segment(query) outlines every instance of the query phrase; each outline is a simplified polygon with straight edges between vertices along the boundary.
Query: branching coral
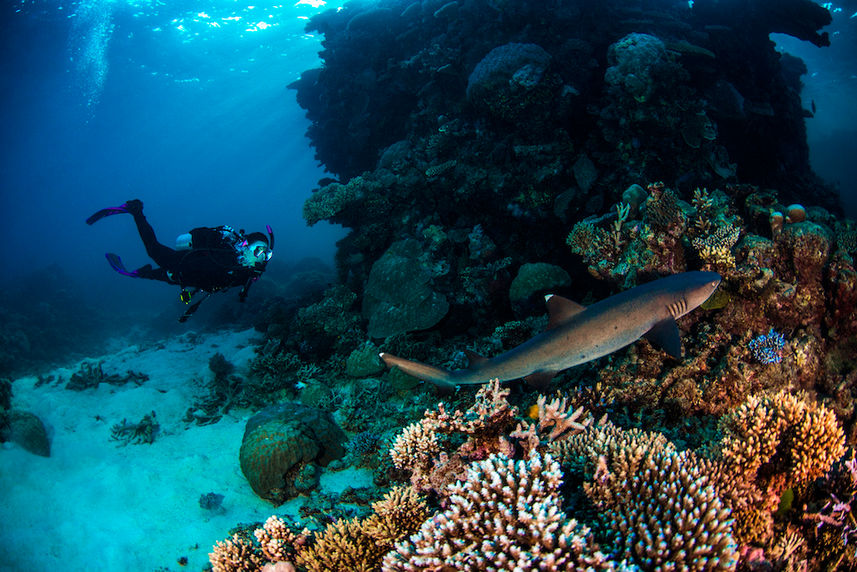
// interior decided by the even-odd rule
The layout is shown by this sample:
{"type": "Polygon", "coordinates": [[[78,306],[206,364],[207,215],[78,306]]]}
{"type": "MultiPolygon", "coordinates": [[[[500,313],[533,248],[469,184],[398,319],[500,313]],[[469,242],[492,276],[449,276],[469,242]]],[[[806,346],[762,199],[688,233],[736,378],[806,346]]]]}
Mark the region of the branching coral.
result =
{"type": "Polygon", "coordinates": [[[570,412],[567,397],[556,397],[548,403],[546,395],[538,395],[536,406],[536,416],[538,420],[536,424],[529,424],[519,423],[516,429],[510,436],[519,439],[527,453],[540,446],[543,436],[548,443],[561,440],[585,430],[592,423],[592,418],[588,414],[584,416],[584,410],[582,406],[570,412]]]}
{"type": "Polygon", "coordinates": [[[752,396],[742,405],[720,420],[720,426],[724,435],[718,446],[718,456],[744,480],[755,482],[765,495],[767,507],[771,510],[775,508],[783,491],[790,486],[823,476],[844,452],[844,435],[833,412],[815,403],[809,403],[784,391],[761,397],[752,396]]]}
{"type": "Polygon", "coordinates": [[[434,456],[440,452],[436,431],[421,421],[408,425],[396,438],[390,450],[390,454],[394,464],[397,468],[410,471],[414,473],[423,473],[429,470],[434,456]]]}
{"type": "Polygon", "coordinates": [[[213,572],[258,572],[265,563],[257,548],[249,541],[236,534],[229,539],[216,542],[209,557],[213,572]]]}
{"type": "Polygon", "coordinates": [[[563,516],[559,489],[562,479],[559,465],[551,457],[534,451],[527,460],[514,461],[503,455],[493,455],[468,467],[466,480],[450,486],[448,507],[423,525],[409,540],[396,545],[396,549],[385,556],[382,567],[386,571],[447,570],[570,570],[575,569],[610,570],[614,567],[594,546],[588,529],[563,516]]]}
{"type": "Polygon", "coordinates": [[[584,484],[584,489],[598,511],[608,541],[620,555],[648,570],[663,570],[685,567],[701,570],[732,570],[737,562],[737,547],[731,532],[731,511],[721,500],[718,489],[710,478],[709,465],[690,451],[679,452],[663,435],[635,430],[624,431],[609,423],[604,423],[554,444],[554,448],[567,463],[584,467],[590,472],[594,466],[593,478],[584,484]]]}
{"type": "Polygon", "coordinates": [[[692,243],[698,254],[703,261],[715,269],[725,271],[735,268],[736,262],[732,249],[740,238],[741,228],[731,223],[726,223],[717,227],[710,235],[693,239],[692,243]]]}
{"type": "Polygon", "coordinates": [[[510,405],[507,400],[509,390],[501,388],[498,380],[492,380],[477,392],[474,404],[465,411],[457,410],[450,414],[443,403],[439,403],[435,411],[426,411],[423,419],[407,427],[396,439],[390,453],[395,465],[399,468],[411,471],[411,482],[420,491],[434,490],[442,495],[447,485],[463,475],[465,461],[486,458],[490,453],[501,452],[512,455],[514,447],[506,435],[517,414],[517,408],[510,405]],[[454,451],[443,450],[438,439],[439,435],[462,435],[467,437],[466,441],[454,451]]]}
{"type": "Polygon", "coordinates": [[[230,539],[217,542],[209,556],[214,572],[259,572],[264,566],[279,563],[299,566],[312,572],[349,570],[366,572],[379,569],[382,556],[392,549],[394,543],[417,531],[429,515],[425,500],[410,487],[395,487],[381,500],[373,503],[373,514],[363,519],[351,519],[331,523],[322,531],[314,535],[307,529],[297,532],[288,527],[284,521],[275,516],[270,517],[263,525],[253,531],[254,543],[251,537],[245,538],[237,534],[230,539]]]}

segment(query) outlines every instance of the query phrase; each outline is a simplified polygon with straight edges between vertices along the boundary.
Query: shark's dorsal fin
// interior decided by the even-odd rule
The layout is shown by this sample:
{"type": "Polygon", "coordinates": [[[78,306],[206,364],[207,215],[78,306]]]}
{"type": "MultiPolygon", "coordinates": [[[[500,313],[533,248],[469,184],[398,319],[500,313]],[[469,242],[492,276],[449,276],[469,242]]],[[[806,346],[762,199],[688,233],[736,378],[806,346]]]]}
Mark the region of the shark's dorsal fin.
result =
{"type": "Polygon", "coordinates": [[[547,328],[549,330],[554,328],[566,321],[575,315],[585,310],[585,306],[572,301],[560,296],[552,294],[545,296],[545,300],[549,315],[549,322],[547,328]]]}
{"type": "Polygon", "coordinates": [[[482,355],[473,351],[465,349],[464,352],[469,362],[468,369],[476,367],[489,360],[482,355]]]}
{"type": "Polygon", "coordinates": [[[677,359],[682,358],[682,350],[680,337],[676,321],[671,316],[654,325],[644,336],[652,345],[663,350],[671,356],[677,359]]]}

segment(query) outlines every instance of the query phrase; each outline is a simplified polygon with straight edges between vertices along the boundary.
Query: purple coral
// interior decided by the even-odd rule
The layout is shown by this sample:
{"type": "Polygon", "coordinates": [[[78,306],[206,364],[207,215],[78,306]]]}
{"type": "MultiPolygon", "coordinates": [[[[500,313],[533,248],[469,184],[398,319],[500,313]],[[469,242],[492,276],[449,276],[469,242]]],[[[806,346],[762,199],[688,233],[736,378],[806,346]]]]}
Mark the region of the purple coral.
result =
{"type": "Polygon", "coordinates": [[[778,363],[781,361],[785,340],[784,336],[771,328],[769,332],[758,336],[749,342],[748,347],[756,360],[765,364],[778,363]]]}

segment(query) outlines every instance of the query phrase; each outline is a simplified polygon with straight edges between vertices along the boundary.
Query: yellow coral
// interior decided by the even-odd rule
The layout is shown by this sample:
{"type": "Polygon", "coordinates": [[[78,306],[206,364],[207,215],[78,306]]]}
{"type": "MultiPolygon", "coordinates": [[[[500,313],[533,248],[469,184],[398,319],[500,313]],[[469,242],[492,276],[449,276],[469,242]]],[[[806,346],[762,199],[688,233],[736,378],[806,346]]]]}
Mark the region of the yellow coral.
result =
{"type": "Polygon", "coordinates": [[[400,469],[413,471],[427,468],[431,463],[432,459],[440,450],[436,431],[422,422],[416,422],[407,426],[396,438],[390,451],[390,455],[395,466],[400,469]]]}
{"type": "Polygon", "coordinates": [[[236,534],[230,539],[216,542],[209,557],[213,572],[258,572],[266,562],[257,554],[251,543],[243,539],[236,534]]]}
{"type": "Polygon", "coordinates": [[[697,238],[693,239],[692,243],[697,252],[704,262],[712,265],[716,268],[725,269],[731,269],[735,267],[736,261],[731,249],[737,243],[741,230],[739,227],[730,223],[717,227],[715,232],[703,238],[697,238]]]}
{"type": "Polygon", "coordinates": [[[373,503],[374,513],[363,521],[363,531],[378,542],[389,546],[417,531],[422,524],[429,516],[429,511],[424,499],[416,490],[409,486],[400,486],[394,488],[380,501],[373,503]]]}
{"type": "Polygon", "coordinates": [[[333,572],[347,570],[357,572],[368,572],[377,569],[377,565],[384,553],[389,550],[389,546],[377,544],[373,538],[366,535],[358,518],[333,523],[327,526],[325,530],[316,535],[315,542],[309,547],[298,552],[297,559],[298,564],[305,567],[311,572],[333,572]]]}
{"type": "MultiPolygon", "coordinates": [[[[755,479],[762,465],[770,465],[771,472],[783,475],[782,484],[783,488],[820,477],[826,473],[834,462],[845,453],[844,435],[833,412],[815,403],[809,403],[784,391],[775,394],[758,397],[752,396],[741,406],[721,420],[720,425],[724,435],[720,447],[720,455],[730,466],[734,467],[750,480],[755,479]]],[[[772,490],[769,496],[777,498],[781,491],[772,490]]]]}

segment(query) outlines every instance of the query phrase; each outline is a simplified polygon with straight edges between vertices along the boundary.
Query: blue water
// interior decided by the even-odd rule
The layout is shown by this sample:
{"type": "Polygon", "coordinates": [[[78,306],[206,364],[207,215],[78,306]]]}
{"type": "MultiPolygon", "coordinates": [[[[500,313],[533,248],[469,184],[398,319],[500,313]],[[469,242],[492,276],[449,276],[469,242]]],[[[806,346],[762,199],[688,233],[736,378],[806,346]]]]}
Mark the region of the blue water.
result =
{"type": "Polygon", "coordinates": [[[148,262],[130,217],[111,217],[90,228],[82,221],[94,211],[137,196],[145,202],[145,212],[162,242],[170,245],[176,236],[194,227],[227,224],[252,231],[270,224],[277,234],[279,261],[314,255],[330,261],[340,230],[325,224],[308,230],[301,216],[301,205],[323,173],[304,135],[307,123],[288,86],[302,71],[319,65],[320,38],[303,33],[307,18],[333,5],[317,3],[281,4],[222,1],[183,1],[85,0],[81,2],[4,2],[2,9],[2,157],[0,161],[0,233],[2,278],[8,279],[57,263],[103,303],[175,296],[173,289],[157,283],[130,281],[112,273],[102,257],[107,250],[120,254],[131,268],[148,262]]]}

